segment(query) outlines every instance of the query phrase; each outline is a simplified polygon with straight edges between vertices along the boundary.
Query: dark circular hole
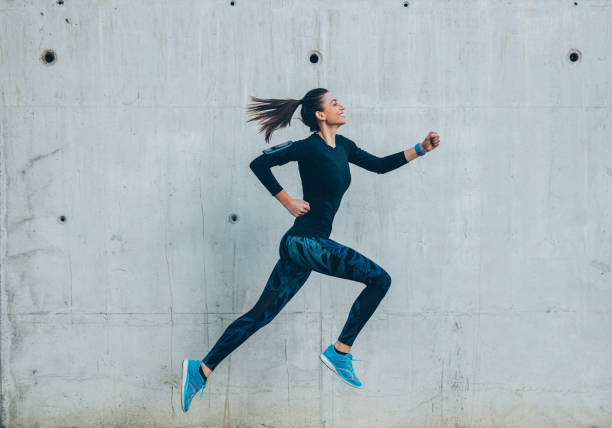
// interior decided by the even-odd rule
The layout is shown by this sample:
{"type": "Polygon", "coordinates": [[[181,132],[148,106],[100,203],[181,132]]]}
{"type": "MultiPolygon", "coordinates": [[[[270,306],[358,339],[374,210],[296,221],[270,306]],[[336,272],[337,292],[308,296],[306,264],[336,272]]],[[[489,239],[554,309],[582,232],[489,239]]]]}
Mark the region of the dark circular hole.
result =
{"type": "Polygon", "coordinates": [[[237,214],[233,213],[229,215],[229,219],[230,223],[237,223],[239,219],[239,216],[237,214]]]}
{"type": "Polygon", "coordinates": [[[574,5],[576,6],[579,4],[576,2],[574,2],[574,5]]]}
{"type": "Polygon", "coordinates": [[[567,59],[571,62],[573,63],[577,63],[581,61],[582,57],[582,53],[577,49],[571,49],[568,53],[567,55],[567,59]]]}
{"type": "Polygon", "coordinates": [[[314,53],[310,55],[309,59],[312,64],[317,63],[319,60],[319,58],[317,54],[314,53]]]}
{"type": "Polygon", "coordinates": [[[57,4],[61,6],[64,5],[64,0],[57,0],[57,4]]]}
{"type": "Polygon", "coordinates": [[[569,51],[567,58],[573,63],[579,62],[581,59],[582,54],[581,53],[580,51],[576,49],[573,49],[569,51]]]}
{"type": "Polygon", "coordinates": [[[230,4],[232,6],[234,6],[235,5],[235,1],[231,1],[230,4]]]}
{"type": "Polygon", "coordinates": [[[56,59],[56,55],[54,51],[52,50],[45,50],[42,55],[42,59],[44,63],[49,64],[53,63],[56,59]]]}
{"type": "Polygon", "coordinates": [[[404,2],[403,6],[406,7],[410,6],[409,5],[409,2],[404,2]]]}
{"type": "Polygon", "coordinates": [[[65,223],[67,219],[66,220],[66,216],[62,215],[58,217],[58,221],[61,223],[65,223]]]}

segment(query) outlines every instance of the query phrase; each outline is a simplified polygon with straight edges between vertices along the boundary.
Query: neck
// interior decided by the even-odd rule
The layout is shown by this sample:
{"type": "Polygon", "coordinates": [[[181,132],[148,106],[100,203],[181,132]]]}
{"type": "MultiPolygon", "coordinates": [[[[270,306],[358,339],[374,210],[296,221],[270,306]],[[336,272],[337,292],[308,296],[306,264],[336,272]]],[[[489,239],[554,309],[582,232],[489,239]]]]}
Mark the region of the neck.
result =
{"type": "Polygon", "coordinates": [[[316,133],[321,136],[328,145],[335,146],[335,137],[338,129],[337,125],[332,127],[324,124],[320,124],[320,130],[316,133]]]}

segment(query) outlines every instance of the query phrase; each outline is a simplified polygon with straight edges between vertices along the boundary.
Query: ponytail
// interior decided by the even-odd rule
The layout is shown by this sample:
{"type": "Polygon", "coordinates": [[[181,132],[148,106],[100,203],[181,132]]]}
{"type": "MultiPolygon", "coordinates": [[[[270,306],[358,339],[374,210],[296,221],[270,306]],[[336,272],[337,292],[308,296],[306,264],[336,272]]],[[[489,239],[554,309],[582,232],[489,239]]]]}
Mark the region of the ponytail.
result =
{"type": "Polygon", "coordinates": [[[246,122],[259,121],[261,125],[259,132],[265,131],[265,137],[266,143],[269,143],[272,133],[277,129],[289,126],[293,115],[299,105],[302,105],[301,114],[303,123],[311,129],[314,133],[320,129],[316,118],[313,112],[321,110],[321,105],[322,95],[329,91],[323,88],[318,88],[310,91],[300,100],[294,99],[261,99],[256,97],[250,96],[251,100],[255,102],[247,105],[247,112],[254,116],[246,122]]]}

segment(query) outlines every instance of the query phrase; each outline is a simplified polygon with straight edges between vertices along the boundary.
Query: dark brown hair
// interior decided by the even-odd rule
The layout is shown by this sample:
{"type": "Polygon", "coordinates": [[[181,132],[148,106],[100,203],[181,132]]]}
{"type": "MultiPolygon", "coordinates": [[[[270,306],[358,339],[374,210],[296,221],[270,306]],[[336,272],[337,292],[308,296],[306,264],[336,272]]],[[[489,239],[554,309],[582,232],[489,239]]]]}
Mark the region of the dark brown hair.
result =
{"type": "Polygon", "coordinates": [[[265,131],[265,137],[266,143],[269,143],[271,135],[276,129],[289,126],[293,115],[298,106],[302,104],[301,115],[301,121],[313,132],[319,131],[319,126],[315,115],[315,111],[322,111],[322,101],[323,95],[329,91],[324,88],[317,88],[309,91],[301,100],[291,99],[261,99],[256,97],[250,96],[251,100],[256,102],[247,105],[247,112],[254,116],[246,122],[259,121],[261,125],[259,132],[265,131]]]}

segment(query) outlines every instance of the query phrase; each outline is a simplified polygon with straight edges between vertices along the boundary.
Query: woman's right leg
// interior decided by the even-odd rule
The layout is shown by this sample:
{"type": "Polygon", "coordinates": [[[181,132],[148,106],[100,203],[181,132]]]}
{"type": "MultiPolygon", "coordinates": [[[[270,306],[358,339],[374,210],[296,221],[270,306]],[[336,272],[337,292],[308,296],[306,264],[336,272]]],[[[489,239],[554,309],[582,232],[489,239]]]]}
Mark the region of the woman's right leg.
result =
{"type": "Polygon", "coordinates": [[[298,291],[306,281],[312,270],[298,265],[282,256],[277,262],[269,278],[262,294],[252,309],[231,323],[210,351],[201,361],[212,371],[228,355],[259,329],[269,323],[298,291]]]}

